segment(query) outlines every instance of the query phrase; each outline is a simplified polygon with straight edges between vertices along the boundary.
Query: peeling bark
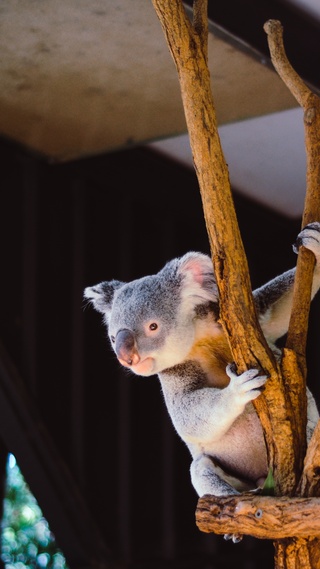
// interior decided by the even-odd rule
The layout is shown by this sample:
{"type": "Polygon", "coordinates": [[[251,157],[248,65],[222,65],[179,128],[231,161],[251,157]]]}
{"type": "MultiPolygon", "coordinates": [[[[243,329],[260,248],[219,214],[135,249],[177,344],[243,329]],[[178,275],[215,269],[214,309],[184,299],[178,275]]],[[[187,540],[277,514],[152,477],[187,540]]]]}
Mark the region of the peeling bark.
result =
{"type": "MultiPolygon", "coordinates": [[[[292,408],[293,428],[297,435],[297,451],[296,456],[300,464],[305,454],[306,395],[306,365],[305,356],[314,261],[312,253],[303,248],[299,253],[295,280],[292,311],[282,365],[282,374],[292,408]],[[296,364],[291,363],[295,357],[296,364]]],[[[304,84],[287,59],[283,42],[283,28],[278,20],[270,20],[263,25],[268,37],[269,48],[273,65],[280,76],[304,111],[304,125],[307,162],[306,183],[306,194],[302,225],[320,220],[320,99],[304,84]]],[[[277,542],[275,546],[275,566],[281,568],[309,567],[313,569],[320,569],[320,540],[316,538],[311,540],[288,539],[285,544],[277,542]]],[[[319,424],[314,433],[305,457],[303,470],[297,493],[302,496],[320,496],[320,429],[319,424]]]]}
{"type": "Polygon", "coordinates": [[[263,496],[247,493],[235,496],[217,497],[209,495],[200,498],[196,514],[196,519],[199,529],[205,532],[213,532],[219,534],[237,534],[250,535],[260,539],[282,540],[289,537],[304,538],[320,536],[320,498],[299,498],[263,496]]]}
{"type": "MultiPolygon", "coordinates": [[[[319,509],[318,500],[297,497],[289,498],[296,492],[300,479],[299,492],[304,496],[310,496],[320,491],[320,428],[317,428],[308,450],[303,474],[300,480],[306,445],[305,437],[306,423],[306,399],[305,395],[306,373],[305,350],[314,259],[312,254],[303,248],[299,251],[294,297],[294,302],[287,343],[280,370],[269,349],[258,322],[252,295],[248,268],[234,208],[227,165],[223,153],[217,128],[216,117],[207,62],[207,0],[193,0],[193,23],[188,18],[181,0],[152,0],[178,72],[182,98],[195,168],[198,179],[213,263],[220,297],[221,321],[239,373],[256,366],[269,375],[264,393],[253,401],[264,431],[269,460],[275,480],[277,497],[261,503],[262,497],[252,494],[226,498],[205,497],[199,500],[196,516],[200,529],[220,533],[246,533],[263,532],[258,536],[275,540],[275,566],[279,569],[320,569],[319,539],[320,527],[315,530],[314,512],[319,509]],[[263,514],[257,519],[257,502],[263,514]]],[[[320,219],[320,201],[319,197],[320,179],[320,101],[309,90],[287,61],[283,47],[281,23],[271,20],[265,24],[272,59],[277,71],[304,109],[307,158],[307,193],[303,224],[320,219]]]]}
{"type": "MultiPolygon", "coordinates": [[[[212,257],[220,297],[221,319],[239,373],[253,367],[262,369],[269,377],[265,391],[254,403],[264,431],[270,464],[273,470],[278,492],[290,481],[290,488],[296,484],[299,473],[291,466],[296,464],[294,452],[295,448],[290,423],[290,411],[287,407],[284,388],[279,378],[279,370],[262,333],[255,311],[247,262],[237,221],[230,185],[228,169],[223,153],[217,127],[215,110],[207,61],[207,25],[197,23],[197,29],[192,24],[185,11],[181,0],[153,0],[153,4],[161,24],[178,73],[184,110],[187,124],[195,169],[197,174],[212,257]],[[285,441],[283,436],[284,432],[288,433],[285,441]]],[[[194,14],[197,14],[196,22],[203,21],[207,16],[207,0],[194,1],[194,14]]]]}

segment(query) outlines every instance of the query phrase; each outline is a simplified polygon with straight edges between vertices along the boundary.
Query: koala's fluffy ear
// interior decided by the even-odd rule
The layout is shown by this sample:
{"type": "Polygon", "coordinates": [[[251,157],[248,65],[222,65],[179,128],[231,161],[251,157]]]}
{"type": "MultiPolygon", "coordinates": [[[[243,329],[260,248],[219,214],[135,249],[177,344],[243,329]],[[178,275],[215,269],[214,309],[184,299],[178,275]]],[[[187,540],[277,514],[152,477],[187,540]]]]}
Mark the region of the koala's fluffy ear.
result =
{"type": "Polygon", "coordinates": [[[94,286],[85,288],[84,293],[84,298],[91,302],[93,306],[97,311],[102,313],[108,317],[109,313],[110,313],[114,296],[116,290],[121,287],[125,283],[115,280],[110,281],[105,281],[98,284],[94,286]]]}
{"type": "Polygon", "coordinates": [[[218,290],[213,270],[213,266],[210,257],[201,253],[191,252],[183,256],[179,261],[179,266],[178,273],[184,277],[182,293],[184,299],[189,300],[193,303],[194,306],[210,301],[217,302],[218,298],[218,290]]]}

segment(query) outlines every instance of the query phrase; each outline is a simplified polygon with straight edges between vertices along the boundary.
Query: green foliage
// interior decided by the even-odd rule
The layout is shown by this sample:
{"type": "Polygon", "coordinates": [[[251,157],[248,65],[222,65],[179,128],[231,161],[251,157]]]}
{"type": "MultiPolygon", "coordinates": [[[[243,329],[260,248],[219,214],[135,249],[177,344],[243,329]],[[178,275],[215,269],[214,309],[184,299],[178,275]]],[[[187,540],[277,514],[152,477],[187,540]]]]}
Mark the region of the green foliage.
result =
{"type": "Polygon", "coordinates": [[[273,496],[275,492],[275,483],[273,475],[272,469],[270,466],[268,474],[263,486],[261,493],[262,495],[266,495],[273,496]]]}
{"type": "Polygon", "coordinates": [[[37,502],[28,487],[17,464],[13,455],[9,455],[7,470],[7,475],[2,526],[1,558],[7,569],[67,569],[65,558],[57,546],[54,538],[37,502]]]}

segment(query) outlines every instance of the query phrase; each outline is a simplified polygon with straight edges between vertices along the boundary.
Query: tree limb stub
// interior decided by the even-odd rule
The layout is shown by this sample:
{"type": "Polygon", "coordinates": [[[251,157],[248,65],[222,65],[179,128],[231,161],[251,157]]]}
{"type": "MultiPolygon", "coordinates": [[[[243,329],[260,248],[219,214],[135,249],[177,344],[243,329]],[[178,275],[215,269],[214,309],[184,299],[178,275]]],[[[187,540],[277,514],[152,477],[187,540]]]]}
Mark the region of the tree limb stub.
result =
{"type": "Polygon", "coordinates": [[[281,78],[296,99],[300,106],[304,107],[305,103],[309,96],[310,90],[302,80],[291,65],[287,58],[284,47],[283,38],[283,28],[280,21],[276,20],[268,20],[264,25],[264,30],[268,37],[268,44],[272,62],[278,73],[281,78]]]}
{"type": "Polygon", "coordinates": [[[261,539],[279,540],[292,537],[302,538],[307,537],[320,537],[320,498],[297,498],[264,496],[248,493],[235,496],[217,497],[206,495],[199,499],[196,514],[196,522],[199,529],[204,532],[213,532],[217,534],[238,534],[249,535],[261,539]]]}

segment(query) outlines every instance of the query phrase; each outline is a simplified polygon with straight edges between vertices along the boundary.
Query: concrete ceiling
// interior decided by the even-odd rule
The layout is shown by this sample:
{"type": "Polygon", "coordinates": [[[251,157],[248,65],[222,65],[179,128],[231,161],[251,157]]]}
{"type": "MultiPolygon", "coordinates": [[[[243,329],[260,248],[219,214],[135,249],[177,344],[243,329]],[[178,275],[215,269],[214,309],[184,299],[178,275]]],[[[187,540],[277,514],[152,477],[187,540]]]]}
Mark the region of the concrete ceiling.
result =
{"type": "MultiPolygon", "coordinates": [[[[0,7],[0,77],[2,89],[0,95],[0,135],[16,142],[52,161],[66,161],[129,147],[135,144],[144,144],[192,167],[191,158],[176,71],[151,1],[139,0],[118,0],[114,3],[103,0],[55,0],[48,2],[41,0],[2,0],[0,7]]],[[[291,95],[271,67],[267,57],[210,20],[209,61],[216,109],[222,143],[229,167],[233,187],[264,204],[292,217],[301,216],[305,187],[305,159],[301,113],[291,95]]],[[[268,12],[277,2],[282,10],[288,5],[301,13],[304,9],[313,22],[320,21],[318,0],[262,0],[247,19],[250,23],[261,5],[268,12]]],[[[239,20],[238,8],[252,0],[238,2],[226,1],[233,5],[234,26],[239,20]]],[[[305,37],[313,49],[310,33],[298,38],[298,48],[303,48],[305,37]]],[[[229,13],[224,3],[216,5],[224,19],[229,13]]],[[[293,30],[302,29],[298,16],[293,30]]],[[[216,7],[209,2],[211,12],[216,7]]]]}
{"type": "MultiPolygon", "coordinates": [[[[177,76],[163,33],[151,2],[143,0],[118,0],[114,3],[103,0],[54,0],[47,2],[40,0],[2,0],[0,7],[0,46],[1,50],[0,71],[1,88],[0,101],[0,134],[18,142],[52,160],[67,160],[91,155],[186,132],[177,76]]],[[[220,125],[293,107],[295,102],[275,73],[253,50],[212,25],[209,41],[209,60],[218,120],[220,125]]]]}

